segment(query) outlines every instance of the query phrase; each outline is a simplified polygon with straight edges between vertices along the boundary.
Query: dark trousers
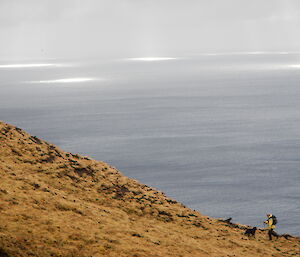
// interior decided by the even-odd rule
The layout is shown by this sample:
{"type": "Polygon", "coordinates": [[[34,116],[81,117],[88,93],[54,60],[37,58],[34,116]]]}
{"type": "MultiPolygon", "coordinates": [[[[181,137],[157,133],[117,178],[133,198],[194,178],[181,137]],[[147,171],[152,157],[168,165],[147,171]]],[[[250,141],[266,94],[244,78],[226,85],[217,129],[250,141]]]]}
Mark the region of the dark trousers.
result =
{"type": "Polygon", "coordinates": [[[269,229],[268,232],[269,240],[272,240],[272,236],[275,236],[277,239],[279,236],[273,229],[269,229]]]}

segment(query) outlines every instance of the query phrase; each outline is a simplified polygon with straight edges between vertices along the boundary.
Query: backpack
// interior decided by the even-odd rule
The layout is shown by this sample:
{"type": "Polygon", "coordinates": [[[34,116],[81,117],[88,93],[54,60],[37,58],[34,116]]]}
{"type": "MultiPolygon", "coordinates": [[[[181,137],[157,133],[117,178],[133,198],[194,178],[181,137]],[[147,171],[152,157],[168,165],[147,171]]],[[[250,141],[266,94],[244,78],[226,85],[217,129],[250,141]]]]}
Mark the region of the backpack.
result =
{"type": "Polygon", "coordinates": [[[272,215],[272,217],[271,217],[273,221],[273,225],[276,225],[277,224],[277,220],[276,216],[272,215]]]}

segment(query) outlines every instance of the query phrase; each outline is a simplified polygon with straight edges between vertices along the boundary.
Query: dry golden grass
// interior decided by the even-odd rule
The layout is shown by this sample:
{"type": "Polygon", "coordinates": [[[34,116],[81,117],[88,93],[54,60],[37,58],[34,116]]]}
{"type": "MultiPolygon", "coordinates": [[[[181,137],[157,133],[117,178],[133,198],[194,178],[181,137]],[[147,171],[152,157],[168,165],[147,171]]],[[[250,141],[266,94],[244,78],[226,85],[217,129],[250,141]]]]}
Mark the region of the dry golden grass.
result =
{"type": "Polygon", "coordinates": [[[255,239],[243,235],[244,231],[242,225],[229,224],[200,214],[167,197],[163,193],[124,176],[117,170],[104,162],[96,161],[89,158],[64,152],[57,147],[30,135],[19,128],[0,122],[0,256],[74,256],[78,257],[93,256],[130,256],[134,257],[185,256],[197,257],[206,256],[299,256],[300,239],[296,237],[282,238],[269,242],[265,231],[258,231],[255,239]]]}

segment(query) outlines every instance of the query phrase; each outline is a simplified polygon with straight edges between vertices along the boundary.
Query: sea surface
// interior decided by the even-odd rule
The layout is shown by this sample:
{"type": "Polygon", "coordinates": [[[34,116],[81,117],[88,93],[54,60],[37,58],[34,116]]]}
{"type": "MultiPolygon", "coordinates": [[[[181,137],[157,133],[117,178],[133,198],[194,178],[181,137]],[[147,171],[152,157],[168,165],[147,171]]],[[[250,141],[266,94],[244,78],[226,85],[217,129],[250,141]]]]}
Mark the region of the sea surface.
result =
{"type": "Polygon", "coordinates": [[[234,222],[263,227],[266,213],[274,213],[278,219],[278,232],[300,235],[300,53],[275,53],[251,52],[253,53],[200,54],[177,57],[168,57],[70,60],[57,59],[10,61],[0,60],[0,119],[18,126],[37,136],[49,141],[68,151],[90,156],[96,159],[105,161],[116,167],[126,175],[165,192],[169,196],[206,215],[223,218],[232,217],[234,222]]]}

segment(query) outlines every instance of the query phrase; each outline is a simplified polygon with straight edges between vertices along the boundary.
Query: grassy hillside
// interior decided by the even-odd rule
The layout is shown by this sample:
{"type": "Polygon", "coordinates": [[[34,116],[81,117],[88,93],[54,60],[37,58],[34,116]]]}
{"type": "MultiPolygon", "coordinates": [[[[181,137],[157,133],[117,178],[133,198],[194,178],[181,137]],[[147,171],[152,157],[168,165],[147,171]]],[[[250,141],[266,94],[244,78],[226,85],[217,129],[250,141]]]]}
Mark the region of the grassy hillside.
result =
{"type": "Polygon", "coordinates": [[[255,239],[244,236],[244,226],[224,222],[203,215],[186,207],[156,190],[124,176],[115,168],[103,162],[63,151],[57,147],[33,136],[16,127],[0,122],[0,256],[77,256],[119,256],[146,257],[175,256],[299,256],[300,238],[292,237],[286,239],[282,237],[270,242],[265,231],[258,231],[255,239]]]}

